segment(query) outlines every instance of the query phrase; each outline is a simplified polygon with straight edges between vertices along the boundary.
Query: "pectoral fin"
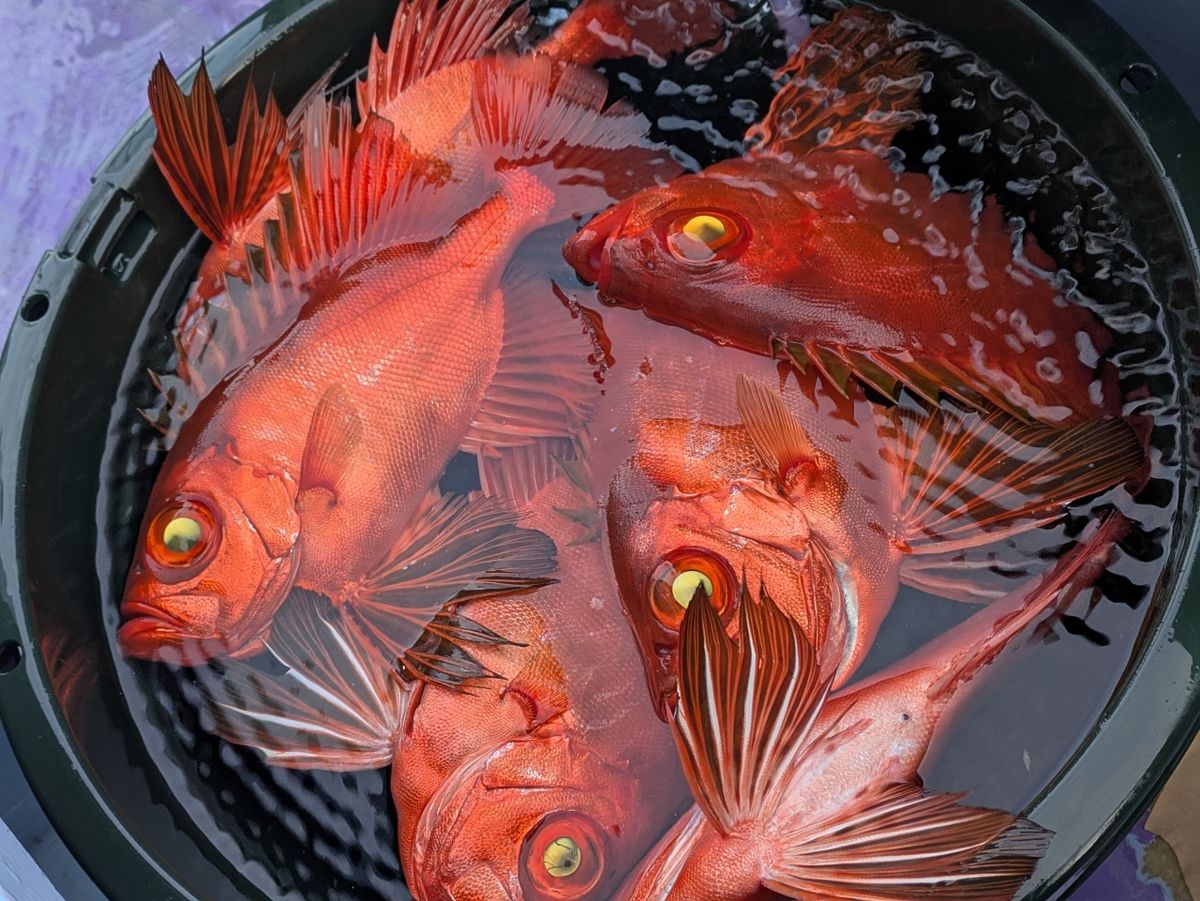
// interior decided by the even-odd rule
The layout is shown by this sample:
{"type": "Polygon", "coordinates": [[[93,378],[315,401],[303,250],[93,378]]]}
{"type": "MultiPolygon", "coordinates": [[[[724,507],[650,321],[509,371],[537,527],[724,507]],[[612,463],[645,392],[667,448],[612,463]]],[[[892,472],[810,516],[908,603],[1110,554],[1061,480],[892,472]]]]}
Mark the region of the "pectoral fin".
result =
{"type": "Polygon", "coordinates": [[[361,442],[363,429],[362,422],[348,391],[341,384],[333,384],[323,395],[317,405],[310,424],[300,468],[298,506],[302,505],[313,491],[322,493],[329,504],[337,504],[344,482],[353,467],[355,454],[361,442]]]}
{"type": "Polygon", "coordinates": [[[409,696],[391,677],[390,667],[322,595],[296,588],[274,619],[266,647],[289,671],[277,677],[238,660],[222,661],[223,674],[205,673],[200,680],[206,712],[214,719],[214,731],[227,741],[256,748],[274,765],[300,769],[354,770],[379,768],[391,762],[409,696]]]}
{"type": "Polygon", "coordinates": [[[909,901],[919,898],[1001,901],[1011,898],[1030,875],[1049,842],[1051,833],[1007,812],[959,804],[962,795],[930,794],[911,784],[897,784],[871,793],[856,805],[823,820],[781,830],[781,851],[770,864],[762,885],[790,898],[847,901],[909,901]]]}

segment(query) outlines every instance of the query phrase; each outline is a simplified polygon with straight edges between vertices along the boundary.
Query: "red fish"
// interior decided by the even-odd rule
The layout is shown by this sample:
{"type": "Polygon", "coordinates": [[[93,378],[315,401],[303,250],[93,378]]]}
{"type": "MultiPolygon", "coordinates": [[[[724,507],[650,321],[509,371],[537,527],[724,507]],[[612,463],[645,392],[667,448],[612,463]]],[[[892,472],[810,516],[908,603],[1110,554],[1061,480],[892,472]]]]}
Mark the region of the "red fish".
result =
{"type": "Polygon", "coordinates": [[[1040,581],[989,607],[897,666],[826,700],[831,674],[803,630],[767,597],[742,604],[738,640],[729,639],[717,608],[700,596],[683,619],[680,698],[674,719],[676,740],[699,807],[666,836],[619,897],[631,899],[733,901],[763,897],[764,890],[799,899],[845,899],[849,901],[902,901],[929,896],[1008,901],[1028,877],[1048,842],[1049,833],[1010,813],[960,804],[962,796],[923,791],[916,770],[959,691],[1030,625],[1094,582],[1128,523],[1118,515],[1107,519],[1040,581]]]}
{"type": "Polygon", "coordinates": [[[755,353],[790,357],[802,369],[812,365],[840,385],[851,377],[890,396],[903,384],[935,405],[943,394],[979,410],[1001,409],[1018,418],[1068,426],[1121,410],[1114,366],[1105,358],[1112,336],[1090,311],[1068,299],[1053,279],[1054,261],[1030,238],[1012,233],[996,200],[960,193],[937,193],[928,175],[898,171],[880,154],[861,147],[886,144],[894,133],[913,121],[922,82],[916,57],[889,16],[854,6],[814,32],[803,50],[781,74],[786,79],[763,123],[750,131],[751,152],[632,196],[594,219],[565,245],[567,261],[611,303],[639,309],[652,318],[755,353]]]}
{"type": "Polygon", "coordinates": [[[608,897],[688,801],[669,732],[656,719],[637,677],[639,665],[598,543],[567,545],[568,520],[555,512],[578,493],[562,478],[540,493],[527,523],[546,530],[561,546],[560,582],[520,596],[466,597],[446,610],[403,662],[413,680],[401,687],[352,623],[317,597],[298,591],[280,613],[266,644],[292,672],[274,678],[238,661],[226,661],[224,676],[206,687],[210,711],[222,738],[261,749],[271,764],[297,768],[362,769],[392,765],[391,787],[398,815],[398,846],[410,887],[419,898],[482,898],[608,897]],[[471,659],[437,637],[456,627],[487,633],[498,640],[473,646],[471,659]]]}
{"type": "Polygon", "coordinates": [[[621,595],[642,652],[653,699],[665,719],[675,699],[679,624],[696,590],[706,595],[731,627],[737,618],[739,578],[766,589],[804,629],[826,628],[834,606],[845,606],[846,630],[835,685],[844,684],[868,653],[901,583],[959,600],[988,601],[1004,595],[1016,574],[1039,565],[1036,552],[1000,543],[1060,520],[1069,504],[1113,488],[1138,473],[1144,461],[1136,433],[1122,420],[1097,420],[1068,430],[1021,424],[1000,413],[988,415],[902,406],[879,411],[854,389],[846,398],[808,377],[808,390],[789,391],[786,397],[742,375],[736,387],[741,423],[722,425],[678,419],[650,420],[640,427],[636,454],[614,479],[608,502],[608,536],[621,595]]]}
{"type": "MultiPolygon", "coordinates": [[[[306,111],[323,103],[328,77],[316,84],[286,121],[269,93],[262,110],[252,83],[246,91],[233,144],[227,144],[216,96],[203,61],[188,96],[183,94],[164,62],[159,60],[149,84],[149,103],[159,132],[154,147],[154,157],[181,205],[212,244],[200,267],[197,280],[177,319],[185,335],[206,304],[224,294],[226,276],[250,281],[243,244],[264,245],[263,224],[280,216],[277,195],[288,188],[288,154],[303,145],[302,119],[306,111]]],[[[359,109],[391,122],[412,144],[416,163],[462,179],[469,168],[465,157],[475,153],[470,126],[473,62],[482,55],[510,45],[528,23],[527,7],[500,0],[400,0],[386,49],[374,42],[363,78],[356,84],[359,109]]],[[[556,60],[589,66],[601,60],[644,52],[663,54],[718,38],[728,24],[715,0],[671,0],[653,4],[655,14],[649,16],[643,0],[605,0],[582,5],[538,51],[556,60]],[[627,37],[630,27],[638,28],[638,41],[631,45],[627,37]],[[651,22],[664,26],[651,34],[644,27],[651,22]],[[624,44],[608,35],[625,35],[624,44]]]]}
{"type": "Polygon", "coordinates": [[[548,570],[547,554],[512,548],[489,532],[494,510],[476,505],[454,510],[423,505],[451,457],[462,447],[483,453],[508,485],[525,486],[538,477],[538,457],[523,452],[540,441],[567,440],[584,421],[596,390],[582,362],[590,348],[566,313],[534,317],[521,312],[541,299],[530,280],[506,272],[513,250],[526,236],[546,224],[603,204],[669,163],[645,141],[646,121],[622,107],[605,110],[603,82],[592,71],[539,58],[497,58],[475,68],[473,135],[492,163],[479,192],[459,190],[411,168],[408,146],[377,118],[359,135],[340,110],[309,116],[319,124],[294,170],[283,222],[272,226],[271,254],[247,253],[256,271],[252,286],[231,280],[228,305],[208,307],[206,325],[178,347],[178,375],[160,382],[175,420],[184,420],[153,490],[123,600],[122,649],[133,656],[192,660],[253,650],[279,605],[295,585],[353,605],[389,635],[397,619],[415,620],[415,632],[446,599],[495,569],[517,583],[537,582],[548,570]],[[450,578],[415,565],[431,546],[457,560],[450,578]],[[545,343],[557,350],[549,359],[529,353],[545,343]]]}

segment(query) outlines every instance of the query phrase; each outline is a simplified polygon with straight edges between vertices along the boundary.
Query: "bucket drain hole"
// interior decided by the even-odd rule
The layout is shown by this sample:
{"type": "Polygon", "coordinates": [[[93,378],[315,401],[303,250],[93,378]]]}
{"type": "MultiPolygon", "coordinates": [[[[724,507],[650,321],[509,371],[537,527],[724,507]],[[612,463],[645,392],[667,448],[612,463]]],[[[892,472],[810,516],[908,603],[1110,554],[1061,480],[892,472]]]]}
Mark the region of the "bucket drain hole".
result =
{"type": "Polygon", "coordinates": [[[1151,90],[1157,82],[1159,74],[1156,68],[1149,64],[1139,62],[1126,67],[1119,80],[1119,85],[1126,94],[1144,94],[1151,90]]]}
{"type": "Polygon", "coordinates": [[[36,322],[42,318],[49,310],[49,299],[45,294],[37,293],[27,297],[22,305],[20,312],[21,318],[26,322],[31,323],[36,322]]]}
{"type": "Polygon", "coordinates": [[[0,676],[7,675],[17,668],[22,658],[22,650],[20,644],[12,640],[0,642],[0,676]]]}

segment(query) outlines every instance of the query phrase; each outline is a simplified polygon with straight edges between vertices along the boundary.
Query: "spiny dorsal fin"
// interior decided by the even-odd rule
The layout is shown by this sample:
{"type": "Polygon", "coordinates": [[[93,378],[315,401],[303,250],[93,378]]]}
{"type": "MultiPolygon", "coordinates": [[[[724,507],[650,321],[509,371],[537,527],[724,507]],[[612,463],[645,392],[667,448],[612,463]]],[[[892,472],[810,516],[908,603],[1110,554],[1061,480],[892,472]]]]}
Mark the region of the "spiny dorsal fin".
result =
{"type": "Polygon", "coordinates": [[[398,666],[403,676],[428,684],[433,684],[453,690],[466,691],[473,684],[482,680],[501,678],[498,674],[483,665],[468,648],[474,646],[522,645],[511,641],[464,615],[452,604],[444,608],[430,621],[412,646],[398,655],[398,666]]]}
{"type": "Polygon", "coordinates": [[[765,593],[757,603],[744,592],[739,617],[739,641],[729,638],[720,617],[705,591],[695,593],[681,625],[679,657],[679,697],[674,720],[674,735],[694,797],[714,826],[727,834],[740,822],[772,816],[793,764],[804,749],[804,742],[828,691],[834,667],[823,673],[817,650],[796,622],[785,615],[765,593]]]}
{"type": "Polygon", "coordinates": [[[814,30],[800,50],[776,76],[784,82],[762,123],[749,130],[746,139],[757,146],[757,153],[800,156],[815,149],[858,146],[865,142],[885,145],[900,130],[921,119],[917,101],[923,85],[918,53],[908,47],[898,19],[887,13],[856,6],[838,13],[831,22],[814,30]]]}
{"type": "Polygon", "coordinates": [[[999,411],[989,415],[901,404],[891,409],[884,417],[887,459],[896,469],[905,506],[898,511],[898,532],[913,555],[940,555],[948,558],[965,549],[983,545],[1053,523],[1065,515],[1067,505],[1101,493],[1136,476],[1144,464],[1144,453],[1134,430],[1122,419],[1097,419],[1066,429],[1019,422],[999,411]]]}
{"type": "Polygon", "coordinates": [[[216,733],[227,741],[259,749],[271,764],[300,769],[354,770],[379,768],[391,763],[409,696],[390,676],[390,667],[322,595],[296,588],[273,621],[266,647],[289,671],[275,677],[238,660],[222,661],[223,675],[205,674],[201,685],[207,712],[214,718],[216,733]]]}
{"type": "Polygon", "coordinates": [[[447,603],[492,595],[524,592],[550,583],[557,566],[555,543],[540,531],[519,527],[517,515],[495,498],[447,496],[425,503],[377,566],[368,573],[353,596],[347,599],[379,645],[397,654],[402,653],[447,603]]]}
{"type": "Polygon", "coordinates": [[[150,107],[159,132],[153,148],[154,158],[180,204],[192,220],[212,242],[228,241],[287,184],[287,123],[270,93],[261,112],[252,79],[246,87],[234,143],[228,145],[216,98],[203,57],[190,94],[185,96],[161,56],[153,71],[148,90],[150,107]]]}
{"type": "Polygon", "coordinates": [[[1005,811],[962,805],[962,795],[924,793],[917,785],[894,784],[867,794],[861,802],[822,820],[781,829],[782,852],[769,864],[763,886],[797,900],[817,898],[841,901],[907,901],[924,896],[967,901],[1000,901],[1011,898],[1032,872],[1053,834],[1005,811]]]}
{"type": "Polygon", "coordinates": [[[527,7],[523,4],[507,16],[512,0],[451,0],[444,4],[437,0],[400,0],[386,49],[382,50],[377,40],[373,42],[364,78],[357,83],[358,108],[365,113],[372,111],[383,114],[400,94],[417,82],[440,69],[474,58],[484,51],[502,46],[526,23],[527,7]]]}
{"type": "Polygon", "coordinates": [[[482,60],[475,68],[472,113],[474,129],[486,159],[501,171],[523,169],[555,193],[551,220],[597,210],[640,189],[672,177],[682,171],[665,146],[648,140],[649,121],[621,102],[605,109],[608,83],[593,70],[543,57],[493,57],[482,60]]]}

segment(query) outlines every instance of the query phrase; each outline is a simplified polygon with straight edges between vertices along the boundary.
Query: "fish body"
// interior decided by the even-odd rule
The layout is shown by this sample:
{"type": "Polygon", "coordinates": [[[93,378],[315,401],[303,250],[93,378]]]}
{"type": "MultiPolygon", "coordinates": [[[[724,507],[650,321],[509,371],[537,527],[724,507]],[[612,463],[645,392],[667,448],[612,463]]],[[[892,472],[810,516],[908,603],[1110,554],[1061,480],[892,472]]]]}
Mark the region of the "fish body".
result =
{"type": "Polygon", "coordinates": [[[802,368],[814,366],[842,382],[850,376],[888,396],[905,386],[933,403],[947,395],[977,410],[1002,409],[1019,419],[1067,426],[1121,410],[1115,368],[1105,359],[1113,337],[1089,310],[1069,300],[1054,278],[1055,262],[1029,237],[1012,231],[994,197],[936,191],[928,175],[902,171],[861,142],[883,143],[912,118],[921,80],[915,61],[888,16],[852,9],[812,33],[808,47],[831,48],[834,62],[825,69],[802,53],[785,71],[792,78],[777,96],[765,121],[750,133],[758,142],[747,155],[644,191],[596,217],[566,244],[565,256],[583,279],[596,284],[605,301],[641,310],[649,317],[755,353],[792,359],[802,368]]]}
{"type": "Polygon", "coordinates": [[[957,600],[986,601],[1002,597],[1015,574],[1040,568],[1037,554],[999,544],[1060,520],[1068,504],[1116,486],[1139,472],[1143,459],[1135,432],[1119,420],[1097,420],[1069,430],[1023,425],[996,413],[991,416],[907,406],[880,410],[853,387],[846,397],[813,376],[786,383],[783,394],[741,374],[735,382],[739,423],[717,424],[676,419],[649,420],[640,427],[636,452],[614,477],[608,500],[608,540],[621,595],[639,642],[653,699],[666,719],[675,701],[679,624],[697,579],[732,629],[737,618],[739,581],[781,598],[780,607],[812,635],[825,634],[836,610],[844,617],[844,630],[830,639],[843,644],[834,686],[845,684],[866,656],[902,582],[957,600]]]}
{"type": "Polygon", "coordinates": [[[1102,522],[1044,578],[986,609],[898,665],[828,698],[829,670],[801,630],[766,596],[744,608],[737,643],[730,639],[712,605],[702,598],[686,615],[680,702],[674,719],[677,739],[699,806],[663,839],[619,898],[735,900],[762,897],[766,890],[790,897],[893,901],[930,896],[1009,900],[1029,875],[1048,842],[1048,833],[1010,813],[961,805],[961,796],[923,792],[916,773],[931,740],[961,689],[1031,625],[1094,583],[1128,524],[1117,515],[1102,522]]]}
{"type": "MultiPolygon", "coordinates": [[[[505,452],[568,438],[581,425],[595,390],[584,368],[582,338],[565,314],[526,319],[523,310],[546,285],[506,271],[516,246],[530,233],[650,176],[664,157],[644,141],[645,120],[621,108],[605,111],[603,87],[594,73],[541,58],[494,58],[474,69],[472,133],[491,161],[488,178],[468,189],[413,169],[411,147],[379,118],[361,135],[339,109],[317,117],[311,131],[319,137],[294,169],[290,215],[274,229],[280,242],[251,286],[230,286],[229,305],[207,307],[204,325],[179,344],[179,372],[169,388],[193,399],[155,487],[126,590],[123,648],[135,656],[177,655],[179,642],[197,639],[191,657],[251,650],[293,585],[319,592],[339,602],[372,605],[386,618],[412,601],[411,554],[420,552],[422,504],[460,446],[479,451],[511,484],[536,481],[537,457],[505,452]],[[215,478],[213,468],[245,467],[271,490],[226,496],[235,480],[215,478]],[[560,353],[560,364],[529,367],[529,344],[552,343],[560,353]],[[555,323],[565,324],[582,349],[574,358],[555,323]],[[247,542],[255,559],[218,553],[247,542]],[[205,615],[190,628],[188,620],[201,601],[205,615]]],[[[402,648],[415,634],[379,626],[377,636],[402,648]]],[[[454,523],[468,542],[476,523],[469,516],[454,523]]],[[[432,613],[457,590],[417,605],[432,613]]],[[[498,561],[471,557],[483,575],[498,561]]]]}

